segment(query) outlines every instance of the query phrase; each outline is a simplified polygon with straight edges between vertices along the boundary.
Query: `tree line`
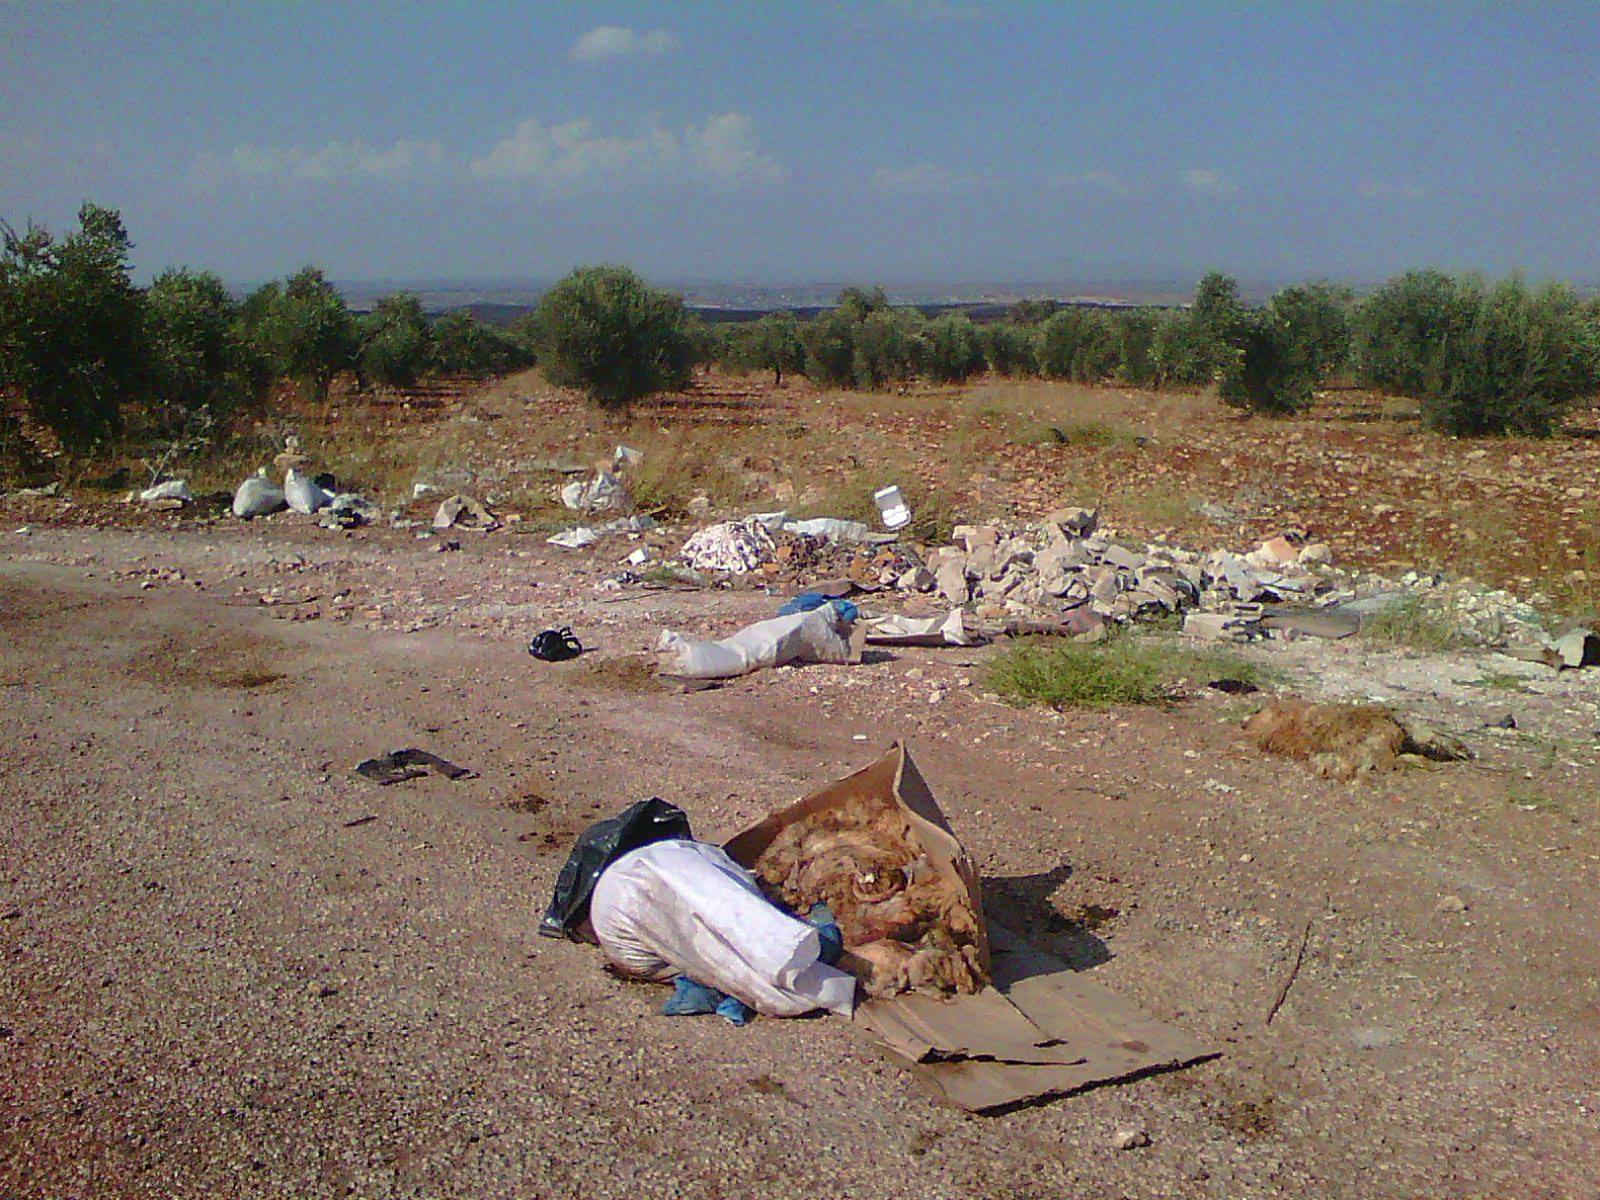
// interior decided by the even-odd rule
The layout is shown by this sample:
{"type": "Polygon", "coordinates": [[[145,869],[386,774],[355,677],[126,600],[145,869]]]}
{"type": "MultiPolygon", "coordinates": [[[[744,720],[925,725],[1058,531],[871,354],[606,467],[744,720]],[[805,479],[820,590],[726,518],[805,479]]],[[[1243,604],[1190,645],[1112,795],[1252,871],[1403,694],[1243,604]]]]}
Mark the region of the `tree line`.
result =
{"type": "MultiPolygon", "coordinates": [[[[918,378],[955,384],[982,372],[1151,388],[1215,388],[1224,403],[1262,414],[1290,414],[1308,407],[1316,389],[1338,379],[1418,400],[1426,424],[1451,434],[1550,434],[1573,403],[1600,388],[1600,308],[1565,286],[1424,271],[1404,273],[1361,299],[1343,286],[1321,283],[1285,287],[1259,307],[1243,303],[1236,280],[1215,271],[1203,278],[1186,308],[1100,309],[1022,301],[1002,320],[978,324],[960,312],[928,318],[915,308],[893,306],[881,289],[845,288],[834,307],[804,321],[784,311],[738,325],[707,326],[674,295],[651,287],[623,266],[580,267],[552,288],[533,312],[504,331],[457,312],[431,321],[414,294],[386,296],[368,313],[355,314],[315,266],[262,286],[237,302],[213,273],[170,269],[140,289],[129,278],[129,237],[117,211],[86,203],[76,231],[58,240],[38,227],[0,229],[0,384],[70,451],[83,452],[130,435],[168,437],[202,417],[214,421],[260,406],[275,380],[289,379],[310,399],[324,398],[335,375],[351,371],[358,385],[410,386],[429,373],[501,374],[538,361],[551,383],[583,389],[600,406],[619,406],[654,392],[683,388],[698,363],[805,376],[822,387],[884,389],[918,378]]],[[[0,396],[0,450],[21,436],[0,396]]]]}
{"type": "MultiPolygon", "coordinates": [[[[324,399],[335,375],[352,371],[359,385],[409,386],[426,374],[499,374],[529,364],[535,356],[524,335],[492,328],[461,312],[430,320],[415,295],[384,297],[370,313],[353,313],[317,267],[307,267],[283,280],[265,284],[237,302],[215,274],[184,269],[166,270],[144,288],[133,285],[129,268],[130,238],[117,211],[87,203],[80,211],[77,230],[59,239],[33,224],[23,231],[0,227],[0,385],[20,397],[32,419],[55,435],[65,449],[79,453],[129,437],[170,438],[202,418],[214,422],[261,406],[276,379],[290,379],[308,399],[324,399]]],[[[0,450],[21,437],[5,406],[0,402],[0,450]]]]}

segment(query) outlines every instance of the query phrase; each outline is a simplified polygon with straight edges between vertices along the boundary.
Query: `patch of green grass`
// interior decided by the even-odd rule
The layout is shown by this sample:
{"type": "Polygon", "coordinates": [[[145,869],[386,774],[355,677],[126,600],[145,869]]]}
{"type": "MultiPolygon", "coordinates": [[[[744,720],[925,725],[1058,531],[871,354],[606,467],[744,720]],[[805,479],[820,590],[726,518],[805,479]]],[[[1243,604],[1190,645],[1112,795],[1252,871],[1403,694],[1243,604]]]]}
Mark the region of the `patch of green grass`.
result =
{"type": "Polygon", "coordinates": [[[1131,445],[1137,441],[1138,435],[1126,427],[1097,420],[1076,420],[1052,423],[1030,422],[1023,425],[1018,440],[1029,445],[1060,445],[1078,447],[1107,447],[1131,445]]]}
{"type": "Polygon", "coordinates": [[[1473,684],[1487,689],[1526,693],[1530,691],[1527,679],[1520,675],[1502,672],[1488,672],[1473,684]]]}
{"type": "Polygon", "coordinates": [[[1238,679],[1261,686],[1272,675],[1266,668],[1222,649],[1197,651],[1162,638],[1119,634],[1094,644],[1046,638],[1024,640],[1001,653],[987,666],[986,686],[1008,703],[1020,706],[1040,703],[1054,708],[1100,708],[1124,704],[1155,705],[1170,698],[1176,680],[1238,679]]]}
{"type": "Polygon", "coordinates": [[[1471,642],[1459,620],[1444,608],[1421,597],[1407,597],[1377,614],[1362,627],[1362,635],[1369,640],[1386,646],[1432,652],[1449,652],[1467,647],[1471,642]]]}

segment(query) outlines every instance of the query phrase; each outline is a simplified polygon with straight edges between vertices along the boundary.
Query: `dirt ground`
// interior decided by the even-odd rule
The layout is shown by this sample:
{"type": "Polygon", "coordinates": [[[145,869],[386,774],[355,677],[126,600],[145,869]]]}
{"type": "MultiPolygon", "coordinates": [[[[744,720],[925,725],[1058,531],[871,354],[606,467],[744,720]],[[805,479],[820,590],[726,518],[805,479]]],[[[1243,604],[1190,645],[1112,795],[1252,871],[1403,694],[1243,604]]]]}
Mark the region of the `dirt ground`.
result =
{"type": "Polygon", "coordinates": [[[1253,649],[1298,694],[1380,697],[1464,736],[1478,758],[1337,784],[1240,746],[1241,702],[1195,682],[1169,707],[1089,713],[1007,709],[984,694],[979,667],[992,649],[901,650],[861,665],[775,670],[690,696],[650,690],[626,664],[666,627],[725,632],[776,607],[761,591],[602,589],[628,544],[565,553],[513,525],[437,554],[440,541],[385,527],[336,533],[289,514],[250,524],[158,517],[130,523],[38,503],[0,508],[0,691],[7,818],[0,886],[0,1195],[24,1197],[248,1196],[1581,1197],[1600,1193],[1600,958],[1592,915],[1600,869],[1600,711],[1585,673],[1510,675],[1509,659],[1388,654],[1356,642],[1253,649]],[[936,1107],[838,1018],[750,1024],[659,1017],[662,989],[612,979],[592,949],[537,938],[535,928],[571,839],[586,824],[648,794],[673,800],[712,838],[869,761],[903,737],[982,870],[988,911],[1154,1013],[1225,1050],[1211,1062],[985,1119],[936,1107]],[[351,774],[356,761],[405,745],[432,749],[478,774],[378,787],[351,774]],[[532,631],[570,622],[594,650],[575,663],[541,665],[523,651],[532,631]],[[1265,1019],[1304,938],[1304,960],[1275,1019],[1265,1019]],[[1116,1133],[1145,1130],[1149,1146],[1118,1152],[1116,1133]]]}

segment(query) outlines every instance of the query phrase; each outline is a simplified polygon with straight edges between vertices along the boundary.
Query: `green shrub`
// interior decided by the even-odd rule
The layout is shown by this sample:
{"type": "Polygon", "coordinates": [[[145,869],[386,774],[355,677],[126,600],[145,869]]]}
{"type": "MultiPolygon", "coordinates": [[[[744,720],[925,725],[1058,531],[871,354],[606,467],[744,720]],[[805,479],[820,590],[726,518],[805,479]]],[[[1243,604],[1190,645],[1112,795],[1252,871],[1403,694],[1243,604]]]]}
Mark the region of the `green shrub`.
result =
{"type": "Polygon", "coordinates": [[[1474,278],[1459,278],[1434,270],[1408,272],[1389,281],[1359,306],[1354,321],[1354,348],[1359,380],[1364,386],[1390,393],[1419,398],[1439,384],[1449,354],[1469,337],[1481,304],[1482,282],[1474,278]]]}
{"type": "Polygon", "coordinates": [[[922,332],[923,370],[929,378],[938,382],[962,382],[983,369],[985,357],[977,329],[965,314],[951,313],[927,322],[922,332]]]}
{"type": "Polygon", "coordinates": [[[1284,287],[1271,298],[1270,305],[1319,385],[1348,368],[1351,353],[1351,323],[1352,293],[1344,286],[1324,283],[1284,287]]]}
{"type": "Polygon", "coordinates": [[[986,687],[1013,705],[1041,704],[1056,708],[1078,707],[1101,708],[1119,704],[1154,704],[1167,696],[1159,655],[1138,639],[1122,636],[1094,645],[1059,639],[1030,639],[1011,647],[993,659],[986,670],[986,687]]]}
{"type": "Polygon", "coordinates": [[[355,364],[357,346],[354,322],[342,298],[319,269],[308,265],[281,284],[269,283],[248,296],[241,309],[241,321],[254,345],[277,373],[294,381],[308,400],[325,400],[333,376],[355,364]]]}
{"type": "Polygon", "coordinates": [[[496,328],[476,319],[468,311],[455,311],[441,316],[432,326],[434,369],[445,374],[491,376],[502,375],[532,365],[536,356],[527,343],[509,331],[496,328]]]}
{"type": "Polygon", "coordinates": [[[1361,382],[1376,389],[1419,399],[1426,424],[1454,435],[1513,433],[1548,436],[1571,403],[1600,387],[1600,338],[1591,314],[1570,289],[1554,284],[1533,291],[1515,277],[1487,289],[1477,277],[1455,277],[1436,271],[1420,271],[1399,276],[1363,302],[1356,315],[1356,355],[1361,382]]]}
{"type": "Polygon", "coordinates": [[[370,381],[391,387],[412,386],[435,361],[435,349],[432,330],[418,297],[410,293],[398,293],[379,299],[372,312],[358,319],[356,326],[359,348],[357,358],[358,372],[364,382],[370,381]]]}
{"type": "Polygon", "coordinates": [[[239,310],[220,279],[212,273],[170,270],[157,277],[145,294],[145,337],[148,355],[150,407],[156,430],[167,435],[183,428],[202,411],[216,418],[261,402],[271,377],[265,361],[244,335],[239,322],[239,310]]]}
{"type": "Polygon", "coordinates": [[[1043,324],[1059,310],[1061,304],[1053,298],[1026,298],[1012,304],[1007,313],[1007,321],[1013,324],[1026,326],[1043,324]]]}
{"type": "Polygon", "coordinates": [[[840,307],[816,315],[802,326],[799,334],[804,352],[803,368],[805,375],[815,383],[829,387],[849,387],[855,377],[853,371],[856,317],[840,307]]]}
{"type": "Polygon", "coordinates": [[[1552,284],[1531,292],[1519,278],[1512,278],[1495,285],[1484,295],[1467,337],[1447,349],[1436,382],[1425,388],[1421,397],[1422,419],[1432,427],[1456,436],[1510,433],[1548,437],[1574,400],[1593,394],[1600,383],[1600,332],[1570,288],[1552,284]]]}
{"type": "Polygon", "coordinates": [[[0,384],[17,388],[34,419],[50,429],[68,449],[80,451],[117,434],[123,427],[123,405],[140,396],[147,382],[141,296],[129,279],[128,256],[131,244],[118,212],[87,203],[79,210],[79,229],[57,243],[45,230],[30,225],[24,234],[0,225],[0,384]]]}
{"type": "Polygon", "coordinates": [[[1234,336],[1237,355],[1219,380],[1219,396],[1228,405],[1270,415],[1290,415],[1310,405],[1317,376],[1310,363],[1309,347],[1296,339],[1284,318],[1270,305],[1262,310],[1244,311],[1237,317],[1234,336]]]}
{"type": "Polygon", "coordinates": [[[1033,375],[1038,371],[1037,343],[1038,339],[1036,328],[1007,321],[990,323],[979,328],[979,340],[986,361],[990,370],[999,375],[1009,377],[1033,375]]]}
{"type": "Polygon", "coordinates": [[[626,267],[600,266],[577,268],[543,298],[537,316],[542,366],[552,383],[579,388],[602,407],[618,407],[657,391],[680,389],[688,384],[696,357],[689,318],[680,298],[650,287],[626,267]]]}
{"type": "Polygon", "coordinates": [[[862,390],[881,390],[894,383],[906,381],[915,377],[922,354],[923,317],[914,309],[896,309],[878,308],[870,311],[853,328],[852,372],[855,386],[862,390]]]}
{"type": "Polygon", "coordinates": [[[791,312],[769,313],[755,321],[728,331],[723,360],[731,367],[741,370],[769,370],[773,372],[775,385],[781,385],[785,374],[801,373],[805,365],[805,348],[801,340],[799,323],[791,312]]]}
{"type": "Polygon", "coordinates": [[[1099,382],[1112,377],[1118,366],[1117,340],[1110,315],[1099,310],[1073,307],[1059,311],[1043,324],[1038,357],[1040,372],[1047,377],[1087,383],[1099,382]]]}
{"type": "Polygon", "coordinates": [[[1121,382],[1134,387],[1149,387],[1158,381],[1158,371],[1154,352],[1158,317],[1148,310],[1129,310],[1116,313],[1112,319],[1112,332],[1117,358],[1116,377],[1121,382]]]}

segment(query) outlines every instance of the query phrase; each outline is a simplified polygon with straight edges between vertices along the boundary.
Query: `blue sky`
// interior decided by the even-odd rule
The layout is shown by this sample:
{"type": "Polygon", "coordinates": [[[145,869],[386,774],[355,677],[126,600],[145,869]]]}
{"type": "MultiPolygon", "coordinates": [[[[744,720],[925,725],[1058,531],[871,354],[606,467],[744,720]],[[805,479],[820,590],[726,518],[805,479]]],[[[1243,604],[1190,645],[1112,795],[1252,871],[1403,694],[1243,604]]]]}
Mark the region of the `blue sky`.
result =
{"type": "Polygon", "coordinates": [[[1325,276],[1365,281],[1420,264],[1600,280],[1600,21],[1592,4],[991,3],[975,0],[786,4],[90,4],[37,2],[7,6],[8,37],[0,45],[0,218],[65,227],[84,197],[123,209],[142,271],[190,264],[245,282],[316,261],[338,278],[543,280],[585,261],[626,261],[656,279],[736,282],[1186,280],[1215,265],[1252,280],[1325,276]]]}

